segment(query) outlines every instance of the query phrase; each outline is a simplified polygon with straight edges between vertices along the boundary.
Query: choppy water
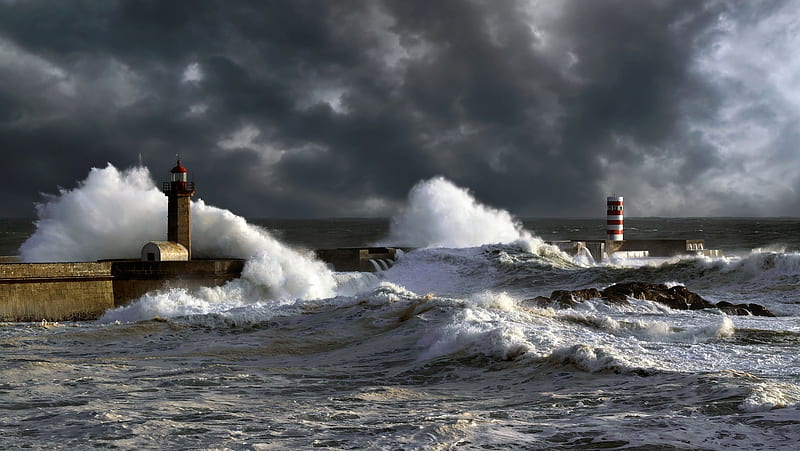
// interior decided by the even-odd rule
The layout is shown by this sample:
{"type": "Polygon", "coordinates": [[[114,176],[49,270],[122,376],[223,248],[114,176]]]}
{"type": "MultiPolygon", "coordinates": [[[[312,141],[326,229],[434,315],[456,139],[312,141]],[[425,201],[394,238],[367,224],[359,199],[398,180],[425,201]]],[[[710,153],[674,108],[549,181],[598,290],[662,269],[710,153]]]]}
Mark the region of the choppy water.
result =
{"type": "MultiPolygon", "coordinates": [[[[379,274],[334,273],[296,279],[304,271],[320,271],[300,258],[253,254],[242,279],[222,288],[193,291],[175,290],[150,294],[126,308],[110,311],[99,322],[54,324],[20,323],[0,325],[0,448],[220,448],[447,449],[453,447],[489,449],[797,449],[800,436],[800,260],[797,219],[626,219],[627,238],[706,238],[708,247],[723,248],[731,257],[713,259],[689,257],[655,261],[621,261],[595,267],[575,261],[543,245],[535,236],[551,239],[602,236],[602,220],[527,220],[517,239],[504,243],[424,248],[403,254],[395,266],[379,274]],[[525,300],[557,289],[602,288],[618,281],[681,283],[712,301],[756,302],[778,314],[776,318],[727,316],[717,311],[675,311],[640,300],[625,309],[590,300],[572,309],[538,308],[525,300]],[[301,265],[285,278],[273,273],[291,264],[301,265]],[[278,291],[266,283],[283,284],[278,291]]],[[[440,224],[456,242],[461,231],[442,215],[430,214],[435,226],[397,235],[398,221],[364,220],[257,221],[290,248],[328,247],[341,237],[345,246],[397,238],[441,241],[440,224]]],[[[478,213],[505,220],[480,204],[478,213]]],[[[426,204],[410,196],[411,205],[426,204]]]]}

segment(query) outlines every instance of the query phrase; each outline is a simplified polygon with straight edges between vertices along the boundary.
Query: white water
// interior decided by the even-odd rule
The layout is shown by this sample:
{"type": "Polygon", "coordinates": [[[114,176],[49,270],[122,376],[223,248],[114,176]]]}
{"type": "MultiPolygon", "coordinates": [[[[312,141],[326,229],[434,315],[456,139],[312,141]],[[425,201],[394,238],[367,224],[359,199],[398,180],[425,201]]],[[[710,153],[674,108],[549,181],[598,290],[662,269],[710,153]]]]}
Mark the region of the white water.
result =
{"type": "Polygon", "coordinates": [[[457,186],[443,177],[436,177],[417,183],[410,191],[407,204],[401,211],[392,218],[389,236],[383,244],[403,247],[426,248],[464,248],[496,243],[517,243],[527,251],[537,253],[544,251],[555,253],[560,251],[550,246],[546,246],[542,240],[523,228],[520,222],[507,211],[490,207],[478,202],[468,190],[457,186]]]}
{"type": "Polygon", "coordinates": [[[147,169],[139,167],[121,171],[109,164],[105,169],[92,168],[87,178],[74,189],[59,188],[59,195],[47,195],[42,203],[36,205],[37,216],[36,231],[20,248],[19,255],[25,262],[92,261],[105,258],[135,258],[139,256],[142,246],[148,241],[163,240],[166,235],[166,219],[167,197],[154,186],[147,169]]]}

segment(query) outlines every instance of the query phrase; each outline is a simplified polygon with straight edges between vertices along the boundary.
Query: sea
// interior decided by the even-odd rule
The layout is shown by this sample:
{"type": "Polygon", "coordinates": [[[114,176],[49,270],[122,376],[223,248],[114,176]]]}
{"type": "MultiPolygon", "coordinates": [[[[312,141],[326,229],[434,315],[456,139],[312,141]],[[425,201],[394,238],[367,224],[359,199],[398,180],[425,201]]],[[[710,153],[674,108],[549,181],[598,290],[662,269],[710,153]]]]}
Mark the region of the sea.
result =
{"type": "MultiPolygon", "coordinates": [[[[562,449],[797,450],[800,441],[800,218],[625,218],[626,239],[704,239],[707,248],[720,249],[724,256],[592,260],[565,255],[546,241],[604,238],[604,198],[600,198],[597,218],[517,219],[506,210],[480,203],[470,191],[439,177],[422,181],[410,191],[407,203],[392,218],[246,219],[197,199],[192,207],[196,253],[247,258],[242,277],[221,287],[190,290],[172,288],[149,293],[127,306],[107,311],[97,322],[0,323],[0,449],[392,449],[562,449]],[[776,317],[729,316],[717,310],[681,311],[630,298],[630,306],[609,305],[596,298],[567,307],[537,305],[529,299],[563,289],[601,288],[629,280],[683,286],[713,302],[756,303],[768,307],[776,317]],[[391,267],[375,272],[336,272],[313,257],[312,249],[390,244],[405,248],[391,267]]],[[[161,233],[166,203],[144,168],[120,170],[111,166],[94,170],[76,187],[48,197],[37,206],[37,219],[0,221],[0,253],[31,261],[65,261],[136,255],[149,233],[161,233]],[[127,213],[107,214],[127,202],[108,198],[111,191],[144,204],[127,213]]]]}

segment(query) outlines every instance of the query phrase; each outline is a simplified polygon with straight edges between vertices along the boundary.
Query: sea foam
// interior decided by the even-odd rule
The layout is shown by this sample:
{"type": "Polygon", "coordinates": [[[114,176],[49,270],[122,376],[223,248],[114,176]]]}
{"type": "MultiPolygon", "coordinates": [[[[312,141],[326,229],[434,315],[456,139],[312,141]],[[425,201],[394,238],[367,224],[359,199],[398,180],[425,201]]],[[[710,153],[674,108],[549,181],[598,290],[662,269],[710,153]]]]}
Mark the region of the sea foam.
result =
{"type": "Polygon", "coordinates": [[[533,349],[533,345],[529,342],[522,328],[515,324],[504,320],[503,316],[491,311],[480,308],[466,308],[455,315],[450,323],[432,330],[416,344],[422,348],[418,360],[427,360],[458,352],[465,352],[470,356],[481,355],[498,360],[513,360],[533,349]]]}

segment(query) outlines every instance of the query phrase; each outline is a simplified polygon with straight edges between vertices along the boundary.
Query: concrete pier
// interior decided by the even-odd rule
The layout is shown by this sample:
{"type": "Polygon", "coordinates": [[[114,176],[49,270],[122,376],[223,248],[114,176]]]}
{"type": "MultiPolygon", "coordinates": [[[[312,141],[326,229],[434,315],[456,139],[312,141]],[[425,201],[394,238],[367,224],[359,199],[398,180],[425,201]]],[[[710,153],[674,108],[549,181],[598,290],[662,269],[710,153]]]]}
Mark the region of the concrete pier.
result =
{"type": "Polygon", "coordinates": [[[0,321],[42,321],[89,320],[98,318],[104,311],[115,306],[110,262],[103,263],[60,263],[0,264],[0,321]]]}
{"type": "Polygon", "coordinates": [[[699,255],[716,257],[722,255],[721,251],[713,249],[705,249],[704,239],[696,239],[680,240],[676,239],[649,239],[645,240],[575,240],[553,241],[548,242],[569,254],[576,255],[584,249],[590,252],[595,261],[601,261],[615,255],[629,257],[670,257],[680,255],[699,255]]]}
{"type": "Polygon", "coordinates": [[[125,305],[151,291],[169,288],[179,288],[194,289],[204,286],[209,287],[220,286],[229,281],[240,277],[246,261],[239,259],[214,259],[205,260],[150,262],[136,260],[112,261],[111,270],[115,306],[125,305]]]}
{"type": "MultiPolygon", "coordinates": [[[[220,259],[177,261],[105,260],[94,262],[52,263],[11,263],[14,259],[9,257],[0,263],[0,321],[38,322],[43,320],[52,321],[80,321],[97,319],[108,309],[126,305],[148,292],[173,288],[195,289],[203,286],[210,287],[222,285],[241,276],[246,261],[239,259],[220,259]]],[[[397,249],[381,247],[323,249],[316,251],[317,256],[336,271],[358,271],[369,272],[387,268],[395,262],[397,249]]]]}
{"type": "Polygon", "coordinates": [[[108,260],[95,262],[55,263],[10,263],[0,264],[0,321],[76,321],[97,319],[108,309],[127,304],[149,291],[171,288],[196,288],[202,286],[217,286],[239,277],[244,266],[244,260],[198,260],[174,262],[144,262],[136,260],[108,260]]]}
{"type": "Polygon", "coordinates": [[[348,248],[320,249],[315,252],[318,258],[332,266],[335,271],[352,271],[371,272],[376,271],[376,266],[370,261],[379,262],[382,260],[390,265],[395,262],[397,249],[384,247],[365,247],[363,248],[348,248]]]}

